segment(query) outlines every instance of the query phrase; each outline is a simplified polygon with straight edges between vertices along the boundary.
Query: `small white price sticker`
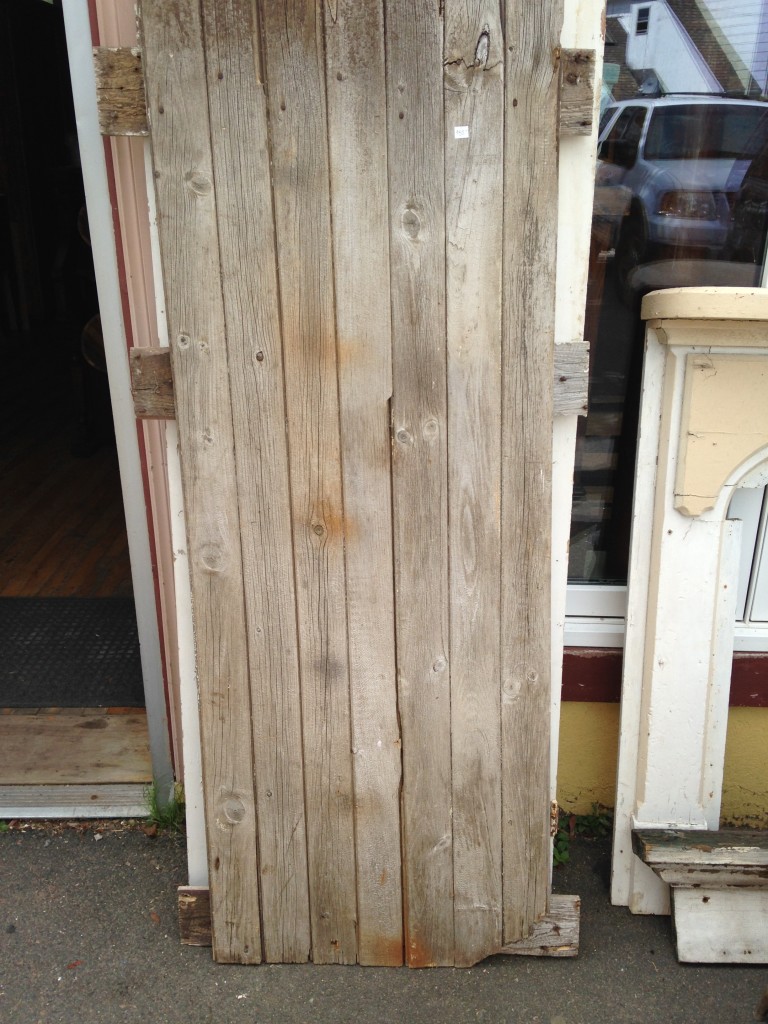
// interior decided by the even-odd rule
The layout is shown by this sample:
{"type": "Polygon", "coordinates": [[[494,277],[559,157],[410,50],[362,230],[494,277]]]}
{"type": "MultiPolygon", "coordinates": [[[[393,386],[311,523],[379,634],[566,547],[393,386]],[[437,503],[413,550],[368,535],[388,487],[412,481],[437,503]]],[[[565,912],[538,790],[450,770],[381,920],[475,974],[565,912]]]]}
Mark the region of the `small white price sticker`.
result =
{"type": "Polygon", "coordinates": [[[469,138],[469,126],[454,126],[454,135],[455,139],[462,139],[469,138]]]}

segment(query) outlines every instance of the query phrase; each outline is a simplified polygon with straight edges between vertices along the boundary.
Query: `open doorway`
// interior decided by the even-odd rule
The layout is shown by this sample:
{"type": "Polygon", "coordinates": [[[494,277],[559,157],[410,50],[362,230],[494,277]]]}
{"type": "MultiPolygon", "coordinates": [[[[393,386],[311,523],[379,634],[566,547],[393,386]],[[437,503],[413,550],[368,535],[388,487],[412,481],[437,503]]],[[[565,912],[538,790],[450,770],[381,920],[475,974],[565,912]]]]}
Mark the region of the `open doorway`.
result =
{"type": "Polygon", "coordinates": [[[56,802],[63,793],[49,788],[66,786],[72,807],[86,799],[101,805],[116,797],[114,787],[144,787],[152,778],[125,522],[71,94],[62,12],[44,0],[10,0],[0,11],[0,344],[5,372],[0,376],[0,418],[3,441],[0,452],[0,668],[0,807],[9,801],[8,787],[30,787],[16,804],[56,802]]]}

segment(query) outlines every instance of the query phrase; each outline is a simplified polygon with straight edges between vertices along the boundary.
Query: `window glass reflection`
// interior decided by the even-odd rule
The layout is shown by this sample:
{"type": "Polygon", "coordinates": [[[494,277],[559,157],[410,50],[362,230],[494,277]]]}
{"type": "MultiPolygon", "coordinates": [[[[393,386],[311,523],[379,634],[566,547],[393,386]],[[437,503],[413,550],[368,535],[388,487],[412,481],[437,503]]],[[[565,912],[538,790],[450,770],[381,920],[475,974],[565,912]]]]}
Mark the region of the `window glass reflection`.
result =
{"type": "Polygon", "coordinates": [[[765,101],[768,72],[768,1],[756,0],[656,0],[639,3],[609,1],[607,5],[605,59],[597,159],[585,335],[591,343],[589,416],[579,425],[572,516],[570,578],[575,581],[622,583],[626,580],[644,330],[639,315],[641,296],[657,288],[697,285],[755,285],[761,282],[768,218],[768,105],[765,101]]]}

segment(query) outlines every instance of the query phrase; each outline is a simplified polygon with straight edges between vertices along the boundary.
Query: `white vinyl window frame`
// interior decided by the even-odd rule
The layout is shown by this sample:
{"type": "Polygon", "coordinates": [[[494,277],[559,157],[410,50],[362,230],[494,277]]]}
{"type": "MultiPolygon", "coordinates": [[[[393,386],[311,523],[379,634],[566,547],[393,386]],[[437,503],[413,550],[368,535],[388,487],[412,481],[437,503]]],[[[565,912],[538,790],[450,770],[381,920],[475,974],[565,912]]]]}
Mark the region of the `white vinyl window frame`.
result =
{"type": "MultiPolygon", "coordinates": [[[[734,651],[768,652],[768,487],[742,487],[735,491],[729,509],[728,518],[742,520],[742,535],[734,642],[734,651]]],[[[573,583],[568,585],[566,603],[565,646],[623,648],[624,641],[627,586],[573,583]]]]}

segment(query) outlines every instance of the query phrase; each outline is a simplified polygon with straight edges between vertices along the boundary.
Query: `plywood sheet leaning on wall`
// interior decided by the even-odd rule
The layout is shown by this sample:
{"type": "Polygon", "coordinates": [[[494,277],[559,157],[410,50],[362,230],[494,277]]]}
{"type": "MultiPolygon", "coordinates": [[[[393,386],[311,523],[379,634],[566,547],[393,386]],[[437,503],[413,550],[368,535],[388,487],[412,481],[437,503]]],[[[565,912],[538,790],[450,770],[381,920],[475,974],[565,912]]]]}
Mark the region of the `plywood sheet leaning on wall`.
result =
{"type": "MultiPolygon", "coordinates": [[[[142,0],[143,52],[187,509],[200,698],[214,954],[218,960],[467,966],[494,952],[546,951],[549,884],[549,549],[559,5],[502,9],[490,2],[407,5],[382,1],[142,0]]],[[[572,937],[557,954],[576,950],[572,937]]]]}

